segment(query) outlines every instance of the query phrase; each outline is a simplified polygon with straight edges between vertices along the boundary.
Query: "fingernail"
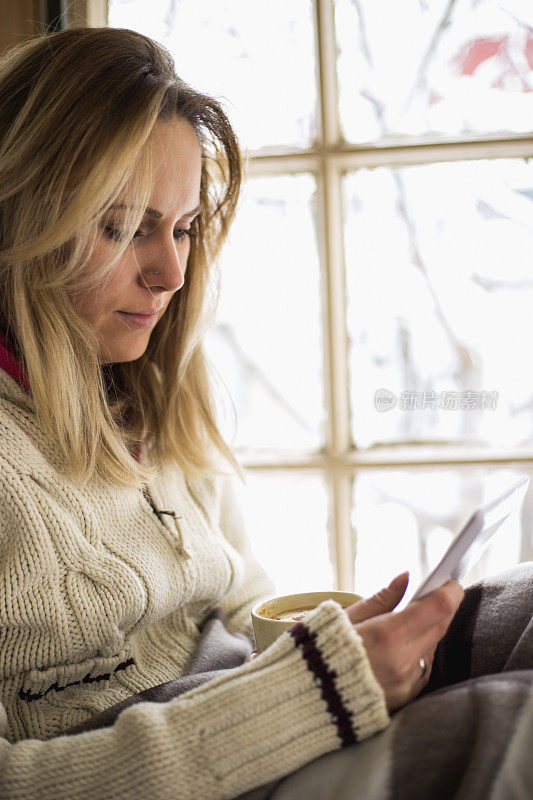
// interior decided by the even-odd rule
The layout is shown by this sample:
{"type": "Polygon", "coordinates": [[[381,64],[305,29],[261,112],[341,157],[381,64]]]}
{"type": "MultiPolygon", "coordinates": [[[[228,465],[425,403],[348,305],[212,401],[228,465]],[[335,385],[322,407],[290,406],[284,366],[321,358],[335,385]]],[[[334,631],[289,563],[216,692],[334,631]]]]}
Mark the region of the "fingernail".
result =
{"type": "Polygon", "coordinates": [[[405,577],[409,575],[408,570],[395,578],[389,585],[388,589],[396,590],[403,586],[405,582],[405,577]]]}

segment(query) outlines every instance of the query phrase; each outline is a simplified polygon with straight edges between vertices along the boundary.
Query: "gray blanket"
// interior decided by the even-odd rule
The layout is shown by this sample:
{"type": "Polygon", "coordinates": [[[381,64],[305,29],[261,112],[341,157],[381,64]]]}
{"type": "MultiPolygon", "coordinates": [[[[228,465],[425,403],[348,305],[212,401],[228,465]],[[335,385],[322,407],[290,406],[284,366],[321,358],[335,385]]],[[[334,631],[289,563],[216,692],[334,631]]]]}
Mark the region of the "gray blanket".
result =
{"type": "MultiPolygon", "coordinates": [[[[419,698],[395,714],[388,729],[366,741],[326,755],[314,761],[284,779],[253,789],[238,800],[430,800],[533,800],[533,564],[525,564],[468,589],[462,605],[437,650],[430,683],[419,698]]],[[[220,670],[239,666],[252,648],[244,637],[230,635],[223,625],[223,616],[215,611],[204,624],[200,645],[185,677],[145,691],[109,709],[67,733],[112,725],[123,709],[138,701],[165,702],[220,674],[220,670]]]]}
{"type": "Polygon", "coordinates": [[[445,637],[438,647],[430,682],[423,695],[395,714],[388,729],[366,741],[322,757],[287,777],[267,796],[275,800],[445,800],[533,800],[533,564],[526,564],[468,589],[464,600],[445,637]]]}
{"type": "Polygon", "coordinates": [[[66,731],[67,736],[90,730],[112,726],[121,712],[135,704],[142,702],[166,702],[211,680],[226,670],[240,666],[252,651],[252,645],[246,637],[240,634],[230,634],[224,624],[225,618],[222,610],[216,609],[207,617],[200,629],[201,635],[198,647],[189,665],[187,674],[178,679],[150,688],[128,698],[92,717],[85,722],[66,731]]]}

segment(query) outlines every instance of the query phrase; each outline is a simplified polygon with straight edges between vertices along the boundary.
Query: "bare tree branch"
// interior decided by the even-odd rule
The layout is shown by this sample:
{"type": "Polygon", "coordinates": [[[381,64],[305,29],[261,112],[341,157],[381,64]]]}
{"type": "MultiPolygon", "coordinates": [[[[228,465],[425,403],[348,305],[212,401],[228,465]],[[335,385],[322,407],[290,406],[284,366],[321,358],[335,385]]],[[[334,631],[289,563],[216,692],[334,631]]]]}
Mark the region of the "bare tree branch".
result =
{"type": "Polygon", "coordinates": [[[525,28],[528,33],[533,32],[533,26],[529,25],[526,21],[520,18],[508,9],[500,5],[502,11],[507,14],[521,27],[525,28]]]}
{"type": "Polygon", "coordinates": [[[488,292],[496,291],[504,289],[524,289],[533,288],[533,279],[527,279],[516,281],[509,281],[498,279],[493,279],[474,273],[473,273],[470,280],[488,292]]]}
{"type": "Polygon", "coordinates": [[[304,418],[297,412],[277,389],[265,374],[251,358],[246,353],[241,346],[232,327],[226,324],[218,323],[215,327],[215,331],[227,344],[235,356],[239,365],[245,376],[245,380],[256,379],[261,385],[269,397],[285,411],[291,418],[297,422],[299,426],[310,432],[313,430],[304,418]]]}
{"type": "MultiPolygon", "coordinates": [[[[473,360],[467,346],[458,339],[443,310],[438,297],[433,287],[418,244],[416,229],[409,213],[405,186],[401,172],[397,169],[391,169],[398,195],[398,209],[406,227],[410,243],[412,261],[423,275],[434,303],[437,316],[442,325],[449,340],[459,359],[460,371],[463,378],[465,371],[470,372],[474,367],[473,360]]],[[[421,83],[426,80],[425,74],[436,49],[440,38],[450,23],[451,15],[457,0],[449,0],[447,7],[432,37],[418,69],[414,84],[409,94],[410,99],[421,83]]],[[[385,104],[370,91],[364,90],[364,96],[373,105],[382,134],[386,136],[389,132],[385,116],[385,104]]],[[[368,62],[372,66],[371,50],[363,20],[363,16],[359,0],[352,0],[361,21],[361,34],[364,54],[368,62]]],[[[404,358],[410,359],[410,349],[405,330],[402,330],[402,347],[404,358]]],[[[406,375],[410,372],[410,368],[405,363],[406,375]]]]}
{"type": "Polygon", "coordinates": [[[164,36],[165,38],[170,36],[172,32],[174,25],[176,17],[177,9],[180,0],[169,0],[169,5],[164,20],[166,28],[164,36]]]}
{"type": "Polygon", "coordinates": [[[404,111],[408,108],[414,97],[418,89],[424,86],[427,80],[427,70],[431,61],[435,54],[439,41],[445,30],[449,27],[451,15],[457,0],[449,0],[448,5],[444,12],[441,20],[435,30],[418,68],[414,83],[404,105],[404,111]]]}
{"type": "Polygon", "coordinates": [[[462,372],[473,368],[473,361],[467,346],[458,339],[442,308],[429,276],[418,243],[416,229],[408,209],[405,186],[399,169],[393,169],[392,174],[398,194],[398,210],[407,228],[411,250],[411,260],[425,278],[429,291],[433,300],[437,316],[459,358],[462,372]]]}
{"type": "Polygon", "coordinates": [[[365,20],[359,0],[352,0],[352,4],[356,10],[359,19],[361,35],[362,49],[369,66],[373,66],[373,62],[367,34],[365,20]]]}

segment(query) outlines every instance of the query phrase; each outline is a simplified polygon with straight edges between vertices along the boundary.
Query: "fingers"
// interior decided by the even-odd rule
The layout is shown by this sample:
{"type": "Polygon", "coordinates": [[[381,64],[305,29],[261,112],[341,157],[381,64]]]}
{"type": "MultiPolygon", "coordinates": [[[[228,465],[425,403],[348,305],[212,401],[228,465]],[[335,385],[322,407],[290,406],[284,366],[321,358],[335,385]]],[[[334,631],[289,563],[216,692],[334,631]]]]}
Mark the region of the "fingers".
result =
{"type": "Polygon", "coordinates": [[[456,581],[450,581],[443,586],[417,601],[415,601],[403,611],[386,618],[391,623],[387,626],[391,645],[398,657],[402,659],[405,663],[411,659],[418,659],[424,657],[426,653],[433,653],[437,645],[445,634],[464,596],[464,591],[456,581]]]}
{"type": "MultiPolygon", "coordinates": [[[[383,688],[389,710],[395,710],[416,697],[428,682],[436,646],[446,631],[464,595],[462,588],[453,580],[410,605],[404,610],[395,614],[385,612],[366,618],[354,625],[362,640],[374,675],[383,688]],[[428,669],[424,672],[419,662],[424,657],[428,669]]],[[[357,604],[349,610],[356,613],[361,604],[357,604]]]]}
{"type": "Polygon", "coordinates": [[[414,652],[422,654],[421,657],[428,651],[435,648],[445,634],[453,617],[453,616],[443,620],[426,630],[417,637],[407,642],[407,646],[414,652]]]}
{"type": "Polygon", "coordinates": [[[375,616],[390,612],[396,607],[402,598],[406,590],[409,579],[409,572],[404,572],[398,576],[391,582],[389,586],[381,590],[369,598],[360,601],[347,608],[346,611],[353,625],[375,616]]]}
{"type": "Polygon", "coordinates": [[[417,674],[414,679],[420,681],[423,688],[429,681],[433,664],[434,656],[436,648],[434,647],[425,653],[421,658],[417,659],[417,674]]]}
{"type": "Polygon", "coordinates": [[[434,647],[414,662],[409,676],[401,683],[396,684],[392,689],[391,694],[391,707],[398,708],[416,697],[429,683],[434,659],[435,647],[434,647]]]}
{"type": "Polygon", "coordinates": [[[423,636],[428,632],[432,631],[432,635],[437,635],[437,643],[445,633],[451,620],[455,614],[464,597],[464,591],[458,582],[450,580],[445,584],[422,598],[411,603],[402,611],[396,614],[395,617],[399,626],[404,625],[408,639],[415,640],[423,636]]]}
{"type": "Polygon", "coordinates": [[[411,656],[409,668],[403,669],[397,665],[395,670],[382,677],[382,686],[384,690],[389,711],[397,710],[418,696],[429,682],[434,658],[435,646],[422,657],[413,660],[411,656]]]}

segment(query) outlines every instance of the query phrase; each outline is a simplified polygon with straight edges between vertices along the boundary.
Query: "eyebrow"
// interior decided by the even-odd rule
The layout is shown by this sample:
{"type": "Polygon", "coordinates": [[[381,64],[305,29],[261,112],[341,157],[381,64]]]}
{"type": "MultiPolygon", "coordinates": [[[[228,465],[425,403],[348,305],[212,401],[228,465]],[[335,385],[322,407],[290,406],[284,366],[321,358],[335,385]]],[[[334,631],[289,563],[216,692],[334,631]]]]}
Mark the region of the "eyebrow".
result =
{"type": "MultiPolygon", "coordinates": [[[[156,219],[159,219],[163,217],[163,213],[157,210],[150,207],[146,207],[144,214],[152,217],[156,219]]],[[[199,205],[190,211],[183,214],[179,219],[187,219],[191,218],[195,216],[199,213],[201,209],[201,205],[199,205]]],[[[133,208],[125,204],[116,203],[110,206],[110,209],[116,209],[133,208]]]]}

